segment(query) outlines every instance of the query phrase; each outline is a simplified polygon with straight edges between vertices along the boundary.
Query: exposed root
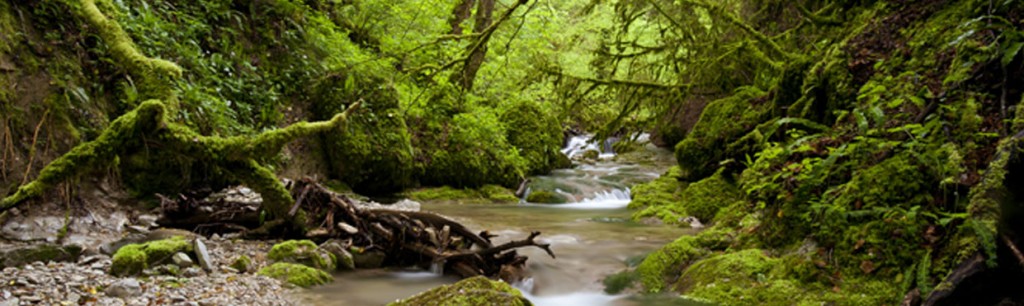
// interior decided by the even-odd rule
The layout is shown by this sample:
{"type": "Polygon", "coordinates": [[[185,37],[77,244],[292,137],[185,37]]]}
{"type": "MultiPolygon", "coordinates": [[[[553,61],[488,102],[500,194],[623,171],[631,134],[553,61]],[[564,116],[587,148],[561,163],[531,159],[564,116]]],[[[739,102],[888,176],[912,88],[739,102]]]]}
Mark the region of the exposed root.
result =
{"type": "Polygon", "coordinates": [[[38,135],[49,114],[49,108],[44,113],[40,120],[37,124],[34,131],[33,136],[30,147],[29,154],[29,159],[24,172],[23,177],[21,184],[25,184],[28,180],[29,175],[31,171],[34,160],[38,135]]]}

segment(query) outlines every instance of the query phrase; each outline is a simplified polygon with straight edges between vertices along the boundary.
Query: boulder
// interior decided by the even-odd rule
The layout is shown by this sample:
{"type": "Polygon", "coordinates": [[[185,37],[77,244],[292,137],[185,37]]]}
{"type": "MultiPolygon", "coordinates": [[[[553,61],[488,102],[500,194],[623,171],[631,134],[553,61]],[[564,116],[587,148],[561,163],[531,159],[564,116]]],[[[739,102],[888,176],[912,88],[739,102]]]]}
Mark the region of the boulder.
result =
{"type": "Polygon", "coordinates": [[[424,305],[497,305],[522,306],[533,305],[519,291],[508,284],[500,281],[493,281],[482,276],[478,276],[462,280],[453,284],[439,287],[420,293],[407,299],[388,304],[391,306],[424,305]]]}

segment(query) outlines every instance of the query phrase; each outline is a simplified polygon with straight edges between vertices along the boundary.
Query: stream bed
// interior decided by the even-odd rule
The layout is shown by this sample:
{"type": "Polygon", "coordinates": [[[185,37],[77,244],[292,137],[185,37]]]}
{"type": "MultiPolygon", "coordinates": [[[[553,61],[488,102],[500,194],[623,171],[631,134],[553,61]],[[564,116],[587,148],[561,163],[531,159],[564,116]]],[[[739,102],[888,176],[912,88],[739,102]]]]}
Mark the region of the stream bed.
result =
{"type": "MultiPolygon", "coordinates": [[[[605,294],[602,279],[625,269],[628,262],[635,261],[682,235],[693,234],[693,230],[661,225],[645,225],[630,220],[630,211],[625,208],[629,201],[629,186],[654,179],[674,162],[669,151],[649,147],[647,162],[639,164],[626,164],[613,161],[611,154],[602,154],[602,160],[578,165],[571,169],[556,170],[550,175],[531,178],[531,189],[541,189],[561,193],[571,200],[565,204],[479,204],[469,205],[440,201],[424,202],[422,209],[450,217],[475,231],[486,230],[498,235],[494,243],[524,238],[532,231],[542,232],[538,240],[551,244],[557,259],[550,257],[538,248],[520,248],[519,253],[529,256],[528,268],[531,278],[514,285],[536,305],[690,305],[677,299],[605,294]]],[[[454,283],[457,279],[419,270],[392,270],[376,269],[336,274],[335,283],[311,289],[303,299],[312,305],[383,305],[441,285],[454,283]]]]}

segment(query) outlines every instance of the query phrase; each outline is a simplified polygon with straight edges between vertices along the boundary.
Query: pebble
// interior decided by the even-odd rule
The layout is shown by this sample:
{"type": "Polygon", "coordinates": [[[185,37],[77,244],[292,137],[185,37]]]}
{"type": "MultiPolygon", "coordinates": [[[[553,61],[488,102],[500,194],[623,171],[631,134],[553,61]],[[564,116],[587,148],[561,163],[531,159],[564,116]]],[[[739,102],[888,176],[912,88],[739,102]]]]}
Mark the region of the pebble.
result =
{"type": "MultiPolygon", "coordinates": [[[[26,265],[20,268],[11,267],[0,270],[0,306],[12,306],[24,304],[57,305],[76,305],[83,303],[94,305],[247,305],[303,305],[280,281],[255,274],[217,273],[207,273],[195,265],[187,269],[191,273],[189,278],[161,275],[140,279],[115,277],[107,273],[111,263],[108,256],[97,256],[93,258],[82,258],[81,263],[65,262],[26,265]]],[[[252,256],[256,254],[266,254],[272,244],[260,241],[241,241],[210,241],[205,244],[209,256],[216,259],[231,258],[246,254],[253,258],[253,267],[266,265],[266,256],[252,256]]],[[[0,241],[0,249],[6,247],[0,241]]]]}
{"type": "Polygon", "coordinates": [[[186,254],[182,252],[177,252],[179,253],[174,254],[172,258],[173,263],[178,266],[183,268],[187,268],[192,266],[194,263],[190,257],[186,254]]]}
{"type": "Polygon", "coordinates": [[[202,240],[198,238],[194,240],[194,250],[196,254],[199,264],[204,270],[208,271],[213,271],[213,267],[211,258],[205,243],[202,242],[202,240]]]}
{"type": "Polygon", "coordinates": [[[126,278],[128,279],[123,279],[113,284],[104,291],[109,296],[120,298],[126,298],[138,296],[142,294],[141,286],[137,279],[130,278],[126,278]]]}

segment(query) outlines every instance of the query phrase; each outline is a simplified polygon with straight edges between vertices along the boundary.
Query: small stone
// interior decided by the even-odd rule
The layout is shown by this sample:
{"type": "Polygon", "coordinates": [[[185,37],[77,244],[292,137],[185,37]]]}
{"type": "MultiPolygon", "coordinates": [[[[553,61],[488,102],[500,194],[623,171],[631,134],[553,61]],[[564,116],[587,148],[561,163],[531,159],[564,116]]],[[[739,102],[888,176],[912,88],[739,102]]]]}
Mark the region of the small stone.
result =
{"type": "Polygon", "coordinates": [[[157,227],[156,221],[158,220],[158,216],[145,214],[144,215],[140,215],[136,218],[141,225],[149,227],[157,227]]]}
{"type": "Polygon", "coordinates": [[[18,298],[12,298],[10,299],[5,299],[4,301],[0,301],[0,306],[16,306],[20,305],[20,299],[18,298]]]}
{"type": "Polygon", "coordinates": [[[21,299],[23,301],[31,303],[37,303],[42,301],[43,299],[42,297],[35,295],[31,295],[27,296],[22,296],[21,299]]]}
{"type": "Polygon", "coordinates": [[[351,270],[355,268],[355,265],[353,255],[344,248],[341,243],[336,240],[329,240],[318,246],[323,250],[333,254],[336,260],[336,265],[337,269],[342,270],[351,270]]]}
{"type": "Polygon", "coordinates": [[[190,257],[186,254],[182,252],[178,252],[172,256],[172,262],[176,265],[183,268],[187,268],[192,266],[195,264],[194,263],[190,257]]]}
{"type": "Polygon", "coordinates": [[[222,266],[222,271],[229,273],[239,273],[239,270],[231,267],[226,266],[222,266]]]}
{"type": "Polygon", "coordinates": [[[108,257],[109,256],[101,255],[96,255],[94,256],[86,256],[81,258],[78,262],[79,265],[88,265],[99,261],[104,258],[108,257]]]}
{"type": "Polygon", "coordinates": [[[351,235],[357,234],[360,231],[355,227],[353,226],[343,222],[339,222],[337,225],[339,229],[351,235]]]}
{"type": "Polygon", "coordinates": [[[106,265],[105,265],[102,263],[95,263],[91,265],[90,268],[96,270],[106,270],[106,265]]]}
{"type": "Polygon", "coordinates": [[[149,229],[147,227],[138,225],[130,225],[132,226],[127,226],[127,228],[130,232],[139,233],[145,233],[149,232],[149,229]]]}
{"type": "Polygon", "coordinates": [[[180,295],[171,295],[170,298],[173,303],[180,303],[185,301],[186,299],[184,296],[180,295]]]}
{"type": "Polygon", "coordinates": [[[136,279],[130,278],[125,278],[127,279],[122,279],[113,284],[104,291],[108,296],[120,298],[129,298],[141,295],[142,291],[141,287],[139,283],[136,279]]]}
{"type": "Polygon", "coordinates": [[[176,276],[181,274],[182,273],[181,268],[177,265],[170,264],[168,265],[162,265],[157,268],[157,271],[164,275],[171,275],[176,276]]]}
{"type": "Polygon", "coordinates": [[[203,270],[197,267],[192,267],[185,269],[182,274],[183,276],[188,277],[195,277],[202,276],[203,274],[203,270]]]}
{"type": "Polygon", "coordinates": [[[72,305],[78,304],[81,299],[81,295],[73,292],[68,294],[65,300],[68,302],[72,305]]]}
{"type": "Polygon", "coordinates": [[[211,258],[207,248],[205,244],[198,238],[194,240],[194,250],[196,254],[199,264],[203,269],[209,272],[213,271],[213,267],[211,258]]]}

